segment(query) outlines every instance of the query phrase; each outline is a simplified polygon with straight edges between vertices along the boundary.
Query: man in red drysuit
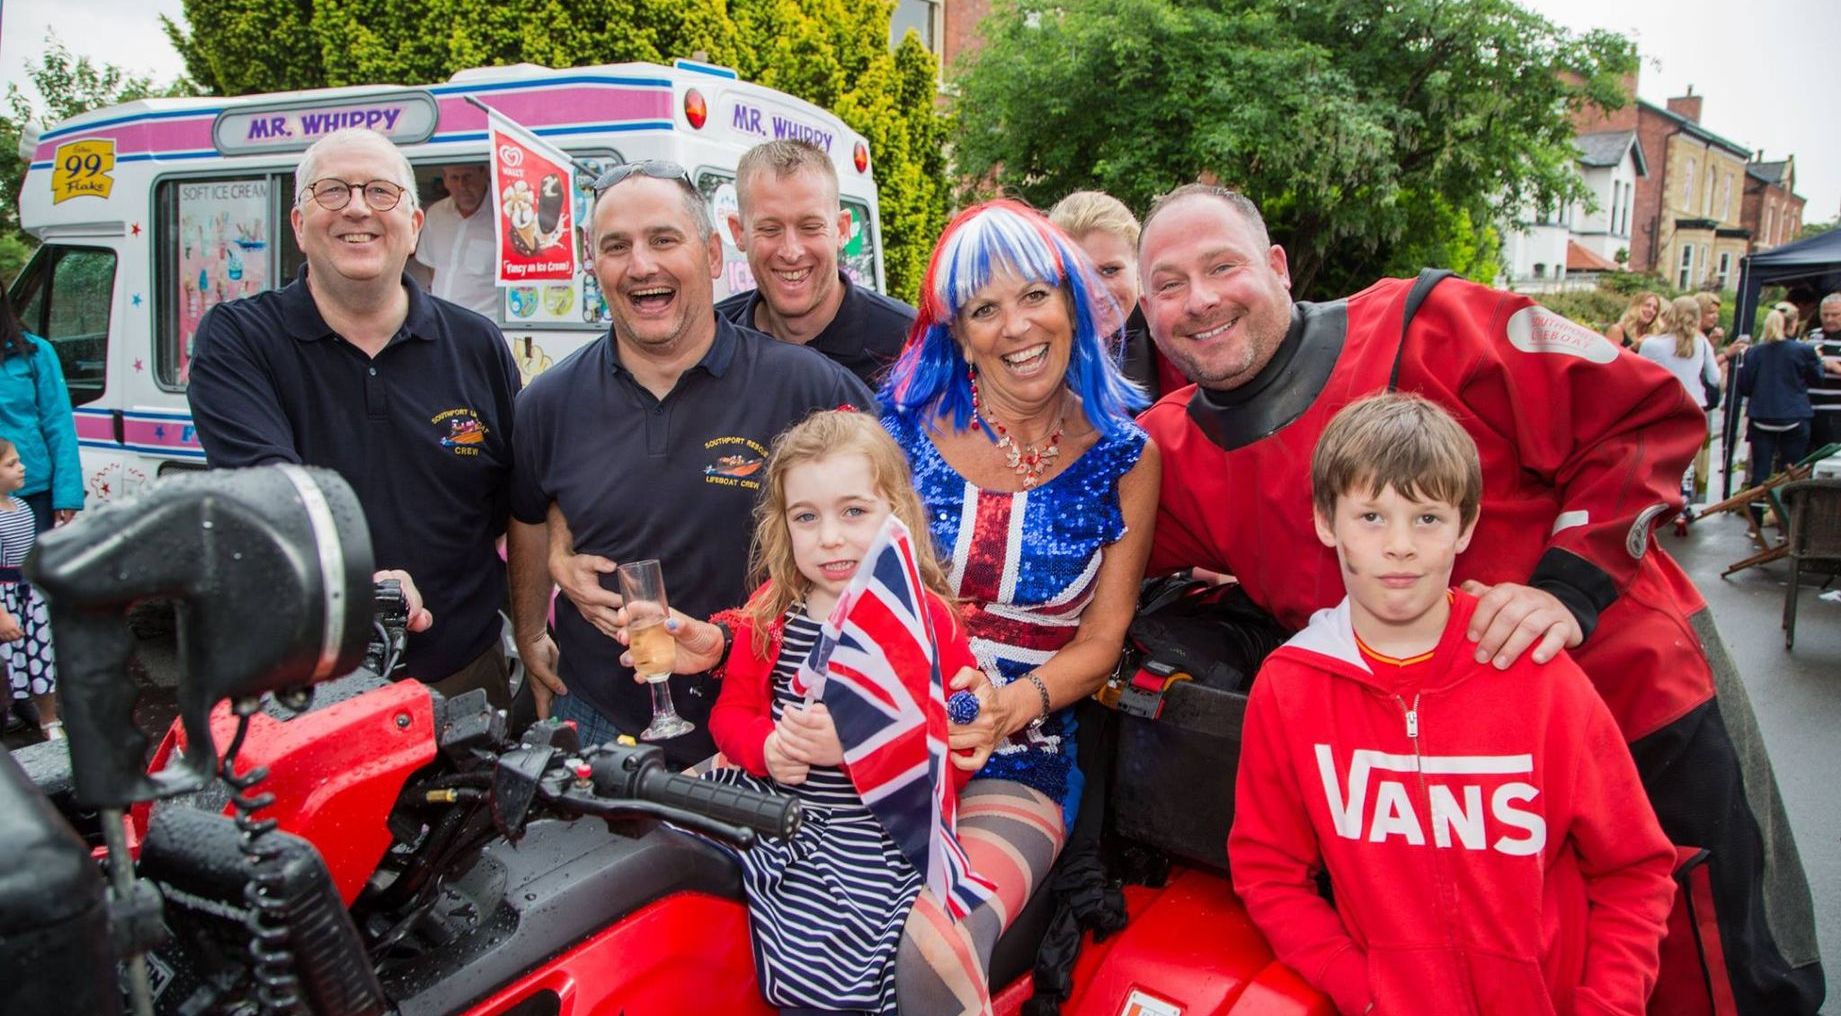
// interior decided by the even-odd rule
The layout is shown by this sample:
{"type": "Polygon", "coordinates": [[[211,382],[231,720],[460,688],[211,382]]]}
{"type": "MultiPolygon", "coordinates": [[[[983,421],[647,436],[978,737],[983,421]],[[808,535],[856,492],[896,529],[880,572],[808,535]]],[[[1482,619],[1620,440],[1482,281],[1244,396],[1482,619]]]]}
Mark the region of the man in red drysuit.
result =
{"type": "Polygon", "coordinates": [[[1713,905],[1717,935],[1702,921],[1694,926],[1716,1010],[1758,1014],[1816,1013],[1824,991],[1809,891],[1748,699],[1697,590],[1652,537],[1655,525],[1681,509],[1678,479],[1705,432],[1701,413],[1670,375],[1521,296],[1450,278],[1438,285],[1386,279],[1347,299],[1318,304],[1292,302],[1285,250],[1270,243],[1256,206],[1234,192],[1193,184],[1160,199],[1147,216],[1140,243],[1141,305],[1158,348],[1200,383],[1165,397],[1140,418],[1166,461],[1151,570],[1200,567],[1234,575],[1254,601],[1293,630],[1344,596],[1336,556],[1314,536],[1308,471],[1312,449],[1332,415],[1353,400],[1391,387],[1420,394],[1451,411],[1479,445],[1484,481],[1482,518],[1453,575],[1481,600],[1468,630],[1479,660],[1503,666],[1528,650],[1541,662],[1566,647],[1593,682],[1623,732],[1665,832],[1685,853],[1678,879],[1713,905]]]}

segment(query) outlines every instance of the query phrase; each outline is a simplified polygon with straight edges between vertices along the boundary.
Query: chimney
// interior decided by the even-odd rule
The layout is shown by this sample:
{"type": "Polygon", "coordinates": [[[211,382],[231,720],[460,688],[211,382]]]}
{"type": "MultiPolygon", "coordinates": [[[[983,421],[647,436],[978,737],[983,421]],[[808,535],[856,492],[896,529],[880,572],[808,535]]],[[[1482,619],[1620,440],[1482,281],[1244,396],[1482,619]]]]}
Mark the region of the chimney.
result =
{"type": "Polygon", "coordinates": [[[1689,85],[1685,96],[1667,98],[1666,106],[1668,110],[1694,123],[1699,124],[1702,107],[1702,97],[1694,95],[1692,85],[1689,85]]]}

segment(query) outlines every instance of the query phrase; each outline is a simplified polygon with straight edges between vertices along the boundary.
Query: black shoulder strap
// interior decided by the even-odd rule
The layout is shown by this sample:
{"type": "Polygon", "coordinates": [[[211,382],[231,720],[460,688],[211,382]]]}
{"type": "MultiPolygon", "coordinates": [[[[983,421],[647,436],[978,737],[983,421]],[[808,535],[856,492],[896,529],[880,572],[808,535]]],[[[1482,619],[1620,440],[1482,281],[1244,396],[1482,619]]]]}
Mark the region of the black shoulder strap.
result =
{"type": "Polygon", "coordinates": [[[1453,275],[1453,270],[1427,268],[1422,270],[1409,293],[1404,306],[1401,341],[1391,370],[1387,387],[1388,392],[1396,390],[1402,360],[1411,323],[1419,309],[1434,287],[1444,279],[1453,275]]]}

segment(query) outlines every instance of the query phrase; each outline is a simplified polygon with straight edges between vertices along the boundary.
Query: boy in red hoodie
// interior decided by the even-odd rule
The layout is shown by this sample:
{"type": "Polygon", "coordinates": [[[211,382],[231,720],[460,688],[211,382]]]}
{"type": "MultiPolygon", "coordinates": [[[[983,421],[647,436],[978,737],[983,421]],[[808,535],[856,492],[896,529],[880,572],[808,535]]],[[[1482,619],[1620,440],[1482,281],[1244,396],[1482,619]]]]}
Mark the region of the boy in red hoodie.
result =
{"type": "Polygon", "coordinates": [[[1589,681],[1565,653],[1542,665],[1525,654],[1505,672],[1477,663],[1464,635],[1476,599],[1448,586],[1454,560],[1467,547],[1479,510],[1482,480],[1475,443],[1445,411],[1418,396],[1392,394],[1354,402],[1329,423],[1312,459],[1315,531],[1337,554],[1348,595],[1267,659],[1252,689],[1245,724],[1228,852],[1235,889],[1280,958],[1350,1014],[1641,1014],[1655,981],[1659,948],[1672,898],[1674,851],[1658,826],[1622,736],[1589,681]],[[1316,890],[1318,872],[1328,871],[1334,904],[1316,890]]]}

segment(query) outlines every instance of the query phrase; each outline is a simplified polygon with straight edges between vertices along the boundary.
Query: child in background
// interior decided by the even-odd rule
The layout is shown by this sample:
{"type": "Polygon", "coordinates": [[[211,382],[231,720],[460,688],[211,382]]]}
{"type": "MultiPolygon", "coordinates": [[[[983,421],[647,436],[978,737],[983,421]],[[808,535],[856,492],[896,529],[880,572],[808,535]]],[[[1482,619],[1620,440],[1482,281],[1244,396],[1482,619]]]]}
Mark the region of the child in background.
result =
{"type": "Polygon", "coordinates": [[[1316,533],[1338,554],[1348,595],[1267,659],[1250,694],[1228,851],[1235,889],[1280,958],[1349,1014],[1641,1014],[1656,979],[1660,944],[1673,897],[1673,849],[1662,833],[1610,712],[1564,652],[1542,665],[1526,654],[1504,672],[1476,662],[1465,632],[1478,601],[1448,585],[1454,562],[1470,541],[1481,501],[1481,471],[1475,443],[1447,413],[1416,395],[1382,395],[1351,404],[1330,422],[1312,460],[1316,533]],[[1334,903],[1318,894],[1316,876],[1327,869],[1334,903]]]}
{"type": "Polygon", "coordinates": [[[41,730],[48,741],[65,737],[57,712],[54,656],[48,610],[44,598],[25,579],[20,569],[37,538],[34,516],[23,502],[11,496],[22,488],[27,477],[17,449],[11,442],[0,438],[0,647],[14,700],[31,698],[38,712],[41,730]]]}
{"type": "MultiPolygon", "coordinates": [[[[947,588],[903,454],[873,415],[851,411],[816,413],[777,438],[767,467],[755,534],[753,573],[763,583],[740,611],[727,615],[737,623],[721,691],[710,717],[710,732],[722,754],[739,769],[718,770],[710,778],[801,799],[806,821],[789,842],[762,840],[740,856],[750,908],[756,963],[764,996],[787,1012],[896,1012],[895,959],[907,919],[942,920],[943,910],[876,816],[866,807],[845,768],[837,730],[823,702],[806,703],[791,691],[790,680],[815,643],[821,627],[892,512],[918,537],[913,543],[944,675],[975,664],[963,626],[943,595],[947,588]]],[[[952,985],[971,981],[970,994],[989,998],[974,960],[969,967],[930,971],[952,985]]],[[[708,641],[708,623],[679,618],[680,644],[708,641]]],[[[931,675],[901,675],[923,699],[931,675]]],[[[946,767],[959,785],[971,774],[946,767]]]]}

